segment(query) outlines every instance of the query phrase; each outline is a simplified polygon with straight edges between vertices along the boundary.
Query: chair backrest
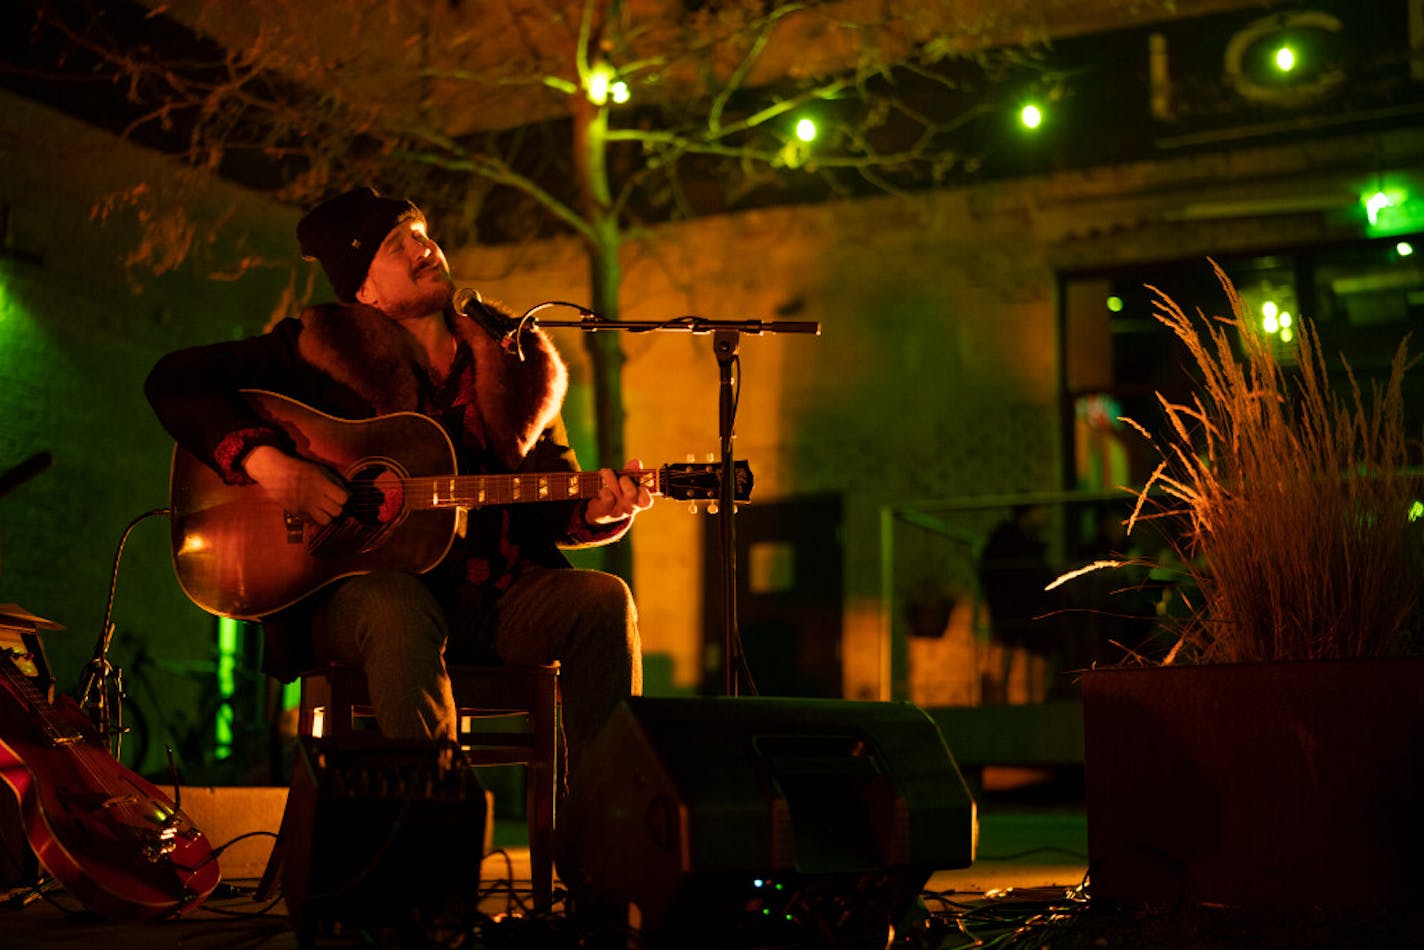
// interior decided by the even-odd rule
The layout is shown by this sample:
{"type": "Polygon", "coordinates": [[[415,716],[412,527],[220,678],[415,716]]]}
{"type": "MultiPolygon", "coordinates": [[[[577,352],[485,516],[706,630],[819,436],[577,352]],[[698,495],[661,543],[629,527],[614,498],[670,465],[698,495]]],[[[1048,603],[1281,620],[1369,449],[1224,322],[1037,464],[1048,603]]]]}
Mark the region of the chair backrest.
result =
{"type": "MultiPolygon", "coordinates": [[[[474,752],[475,764],[524,764],[536,758],[554,758],[559,731],[558,662],[545,665],[517,666],[449,666],[448,671],[457,708],[460,745],[474,752]]],[[[342,664],[331,664],[303,675],[299,734],[319,737],[347,735],[356,728],[357,720],[374,717],[364,674],[358,667],[342,664]]]]}

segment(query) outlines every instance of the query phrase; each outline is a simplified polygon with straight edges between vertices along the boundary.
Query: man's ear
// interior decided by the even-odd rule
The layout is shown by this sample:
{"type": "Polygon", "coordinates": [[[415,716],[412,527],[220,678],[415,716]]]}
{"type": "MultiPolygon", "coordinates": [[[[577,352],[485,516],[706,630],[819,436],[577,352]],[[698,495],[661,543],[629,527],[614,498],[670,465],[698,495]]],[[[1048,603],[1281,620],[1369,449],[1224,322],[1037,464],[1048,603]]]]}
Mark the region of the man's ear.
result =
{"type": "Polygon", "coordinates": [[[357,290],[355,296],[356,301],[369,306],[375,306],[376,296],[369,286],[369,282],[364,282],[357,290]]]}

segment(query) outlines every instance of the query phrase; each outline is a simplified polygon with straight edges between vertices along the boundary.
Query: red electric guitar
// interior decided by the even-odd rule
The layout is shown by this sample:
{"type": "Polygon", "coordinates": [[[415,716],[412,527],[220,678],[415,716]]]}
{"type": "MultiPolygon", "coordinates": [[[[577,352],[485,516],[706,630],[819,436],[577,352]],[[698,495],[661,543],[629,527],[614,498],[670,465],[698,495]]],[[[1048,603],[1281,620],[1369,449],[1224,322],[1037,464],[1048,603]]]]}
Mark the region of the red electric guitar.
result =
{"type": "Polygon", "coordinates": [[[15,650],[0,649],[0,781],[16,796],[26,837],[40,864],[89,909],[118,921],[148,920],[189,911],[206,899],[221,879],[218,863],[206,838],[162,791],[112,758],[80,705],[65,695],[52,703],[19,666],[15,650]]]}

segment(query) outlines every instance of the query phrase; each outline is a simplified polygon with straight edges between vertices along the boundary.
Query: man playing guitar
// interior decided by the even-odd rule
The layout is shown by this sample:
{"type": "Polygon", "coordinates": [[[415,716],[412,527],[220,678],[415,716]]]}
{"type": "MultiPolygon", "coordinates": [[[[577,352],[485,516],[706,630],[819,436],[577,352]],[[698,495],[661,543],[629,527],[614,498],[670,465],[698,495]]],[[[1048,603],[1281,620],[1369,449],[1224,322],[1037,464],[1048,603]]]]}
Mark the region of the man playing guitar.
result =
{"type": "MultiPolygon", "coordinates": [[[[160,359],[147,380],[146,392],[158,418],[180,446],[226,486],[248,486],[284,511],[286,539],[319,559],[329,550],[358,549],[405,517],[398,463],[371,475],[340,471],[314,435],[275,419],[253,392],[278,393],[336,419],[361,420],[417,412],[434,420],[448,437],[461,474],[569,473],[579,470],[559,416],[568,373],[551,341],[537,328],[521,329],[517,348],[501,346],[492,328],[514,329],[509,313],[476,298],[457,309],[447,261],[415,205],[362,188],[328,199],[301,219],[296,230],[304,257],[320,261],[339,302],[310,308],[257,337],[177,351],[160,359]]],[[[468,524],[437,541],[431,560],[406,569],[385,565],[329,580],[264,614],[266,672],[286,681],[321,662],[342,661],[363,667],[380,730],[391,738],[452,738],[456,723],[445,662],[560,663],[570,774],[577,770],[580,752],[622,697],[641,692],[641,660],[635,609],[627,585],[614,575],[570,568],[559,547],[607,543],[620,538],[652,499],[635,458],[622,475],[603,469],[590,493],[574,489],[535,505],[468,504],[468,524]]],[[[224,563],[222,530],[183,542],[217,565],[213,574],[238,588],[260,583],[280,558],[242,565],[224,563]]]]}

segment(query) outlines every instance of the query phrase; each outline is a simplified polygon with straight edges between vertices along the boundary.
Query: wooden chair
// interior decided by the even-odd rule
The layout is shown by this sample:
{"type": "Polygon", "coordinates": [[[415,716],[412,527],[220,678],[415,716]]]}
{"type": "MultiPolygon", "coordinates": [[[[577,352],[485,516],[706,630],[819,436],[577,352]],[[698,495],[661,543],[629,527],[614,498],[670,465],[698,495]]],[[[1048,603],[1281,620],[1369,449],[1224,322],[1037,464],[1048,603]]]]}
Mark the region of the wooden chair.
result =
{"type": "MultiPolygon", "coordinates": [[[[531,880],[535,907],[548,907],[552,900],[553,865],[552,844],[557,796],[560,713],[558,690],[559,663],[534,666],[449,666],[448,671],[458,713],[457,740],[474,766],[523,765],[526,770],[526,809],[531,865],[531,880]]],[[[351,735],[361,718],[374,716],[364,674],[358,667],[335,664],[302,675],[299,736],[340,738],[351,735]]],[[[280,833],[257,893],[260,899],[274,894],[282,862],[280,833]]]]}

